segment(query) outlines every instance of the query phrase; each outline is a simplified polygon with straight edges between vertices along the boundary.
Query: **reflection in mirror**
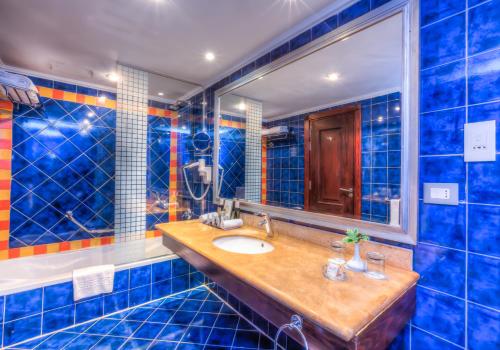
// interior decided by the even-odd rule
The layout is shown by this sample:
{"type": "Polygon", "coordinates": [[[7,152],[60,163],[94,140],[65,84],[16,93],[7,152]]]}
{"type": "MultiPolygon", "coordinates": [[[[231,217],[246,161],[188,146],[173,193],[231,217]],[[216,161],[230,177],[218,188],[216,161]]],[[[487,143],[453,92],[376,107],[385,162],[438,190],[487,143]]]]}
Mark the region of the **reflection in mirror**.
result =
{"type": "Polygon", "coordinates": [[[221,198],[239,198],[258,203],[334,215],[399,226],[400,222],[401,162],[401,93],[403,65],[403,30],[402,15],[398,14],[387,19],[238,88],[221,97],[219,127],[220,149],[220,164],[226,170],[220,193],[221,198]]]}

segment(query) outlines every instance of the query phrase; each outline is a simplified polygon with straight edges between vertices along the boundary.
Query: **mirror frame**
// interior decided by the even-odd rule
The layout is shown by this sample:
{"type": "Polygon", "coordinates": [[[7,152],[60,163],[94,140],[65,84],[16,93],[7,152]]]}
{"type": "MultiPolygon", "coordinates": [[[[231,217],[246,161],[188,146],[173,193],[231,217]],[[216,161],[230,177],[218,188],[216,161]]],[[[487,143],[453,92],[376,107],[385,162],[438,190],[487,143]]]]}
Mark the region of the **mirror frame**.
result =
{"type": "MultiPolygon", "coordinates": [[[[401,113],[402,123],[401,197],[400,226],[395,226],[325,214],[273,206],[241,200],[240,206],[242,210],[253,213],[265,212],[277,219],[334,231],[343,231],[355,227],[372,237],[409,244],[415,245],[417,240],[418,214],[419,201],[418,194],[419,134],[419,9],[418,0],[393,0],[380,7],[346,24],[290,53],[215,91],[214,118],[214,148],[213,157],[214,169],[218,169],[220,142],[219,132],[220,122],[220,99],[226,94],[261,77],[303,58],[392,16],[399,13],[403,15],[403,76],[401,93],[402,97],[401,113]]],[[[213,169],[213,194],[218,193],[219,172],[213,169]]],[[[220,197],[214,195],[214,203],[220,203],[220,197]]]]}

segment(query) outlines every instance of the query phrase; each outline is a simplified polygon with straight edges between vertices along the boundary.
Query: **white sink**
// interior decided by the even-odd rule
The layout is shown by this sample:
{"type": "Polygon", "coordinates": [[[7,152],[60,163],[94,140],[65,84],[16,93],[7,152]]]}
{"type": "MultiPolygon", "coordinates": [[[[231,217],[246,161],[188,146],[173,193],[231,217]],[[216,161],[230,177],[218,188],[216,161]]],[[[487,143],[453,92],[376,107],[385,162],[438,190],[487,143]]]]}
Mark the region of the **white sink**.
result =
{"type": "Polygon", "coordinates": [[[257,238],[242,236],[238,236],[226,236],[214,239],[213,244],[217,247],[223,250],[235,253],[246,254],[261,254],[270,252],[274,250],[274,246],[266,241],[257,238]]]}

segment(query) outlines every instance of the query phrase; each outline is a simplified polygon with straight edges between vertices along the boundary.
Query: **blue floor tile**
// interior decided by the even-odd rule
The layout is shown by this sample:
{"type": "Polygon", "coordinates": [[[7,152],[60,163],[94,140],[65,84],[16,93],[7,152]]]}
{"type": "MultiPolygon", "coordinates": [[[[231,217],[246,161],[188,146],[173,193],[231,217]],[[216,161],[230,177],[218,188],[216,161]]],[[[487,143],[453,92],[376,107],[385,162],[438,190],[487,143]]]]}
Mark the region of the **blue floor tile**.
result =
{"type": "Polygon", "coordinates": [[[113,350],[141,349],[154,350],[190,350],[273,349],[273,342],[255,329],[253,325],[241,318],[227,304],[223,303],[203,286],[195,290],[184,292],[174,296],[168,297],[137,307],[71,327],[47,336],[32,340],[5,349],[11,350],[72,349],[113,350]]]}

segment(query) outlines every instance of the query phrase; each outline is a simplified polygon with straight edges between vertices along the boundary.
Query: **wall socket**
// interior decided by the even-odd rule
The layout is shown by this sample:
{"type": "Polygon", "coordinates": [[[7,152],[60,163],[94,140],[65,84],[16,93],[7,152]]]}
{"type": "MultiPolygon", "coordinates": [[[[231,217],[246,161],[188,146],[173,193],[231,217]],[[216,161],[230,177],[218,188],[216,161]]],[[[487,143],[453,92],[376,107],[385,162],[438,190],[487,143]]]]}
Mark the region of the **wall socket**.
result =
{"type": "Polygon", "coordinates": [[[496,124],[494,120],[471,123],[466,123],[464,126],[464,158],[465,162],[494,161],[496,160],[496,124]]]}
{"type": "Polygon", "coordinates": [[[459,187],[457,183],[424,183],[424,203],[434,204],[453,205],[458,205],[458,189],[459,187]]]}

